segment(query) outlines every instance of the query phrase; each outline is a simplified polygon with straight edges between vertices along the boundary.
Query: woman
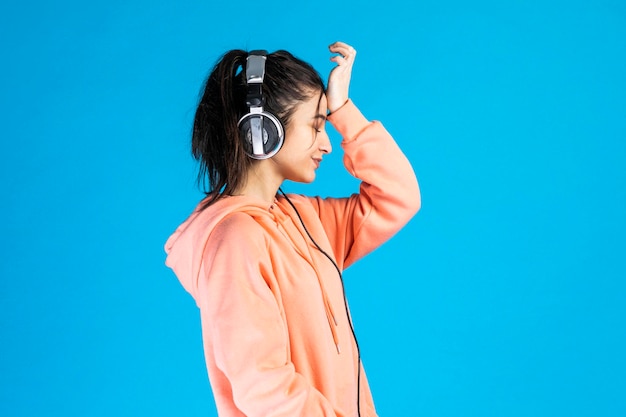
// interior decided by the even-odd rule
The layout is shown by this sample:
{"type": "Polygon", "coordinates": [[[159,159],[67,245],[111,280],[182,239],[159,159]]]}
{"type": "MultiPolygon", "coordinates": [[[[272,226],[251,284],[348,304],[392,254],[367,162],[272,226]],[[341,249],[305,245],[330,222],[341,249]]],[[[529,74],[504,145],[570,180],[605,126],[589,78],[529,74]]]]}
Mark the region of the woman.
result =
{"type": "Polygon", "coordinates": [[[310,416],[373,417],[377,415],[362,365],[345,298],[341,271],[392,237],[420,208],[419,188],[410,164],[381,123],[367,121],[347,95],[356,52],[351,46],[338,41],[329,47],[335,67],[331,70],[326,91],[321,77],[310,65],[281,50],[275,53],[232,51],[225,54],[210,74],[195,116],[191,150],[201,165],[199,179],[208,179],[209,187],[206,198],[166,242],[167,262],[200,308],[206,364],[219,416],[279,417],[310,416]],[[323,198],[277,193],[284,179],[307,183],[313,181],[320,163],[332,148],[324,126],[328,120],[342,136],[345,169],[361,180],[360,191],[346,198],[323,198]]]}

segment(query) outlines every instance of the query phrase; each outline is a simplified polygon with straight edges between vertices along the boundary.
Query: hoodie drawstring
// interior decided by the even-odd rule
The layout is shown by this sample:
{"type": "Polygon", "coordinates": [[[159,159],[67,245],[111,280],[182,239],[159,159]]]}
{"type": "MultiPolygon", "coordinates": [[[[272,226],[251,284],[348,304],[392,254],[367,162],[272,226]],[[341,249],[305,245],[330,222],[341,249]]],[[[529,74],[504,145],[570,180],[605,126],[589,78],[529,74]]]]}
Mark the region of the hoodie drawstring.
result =
{"type": "Polygon", "coordinates": [[[315,271],[319,286],[321,291],[328,323],[338,355],[341,353],[336,327],[339,326],[322,280],[321,275],[313,259],[308,240],[297,227],[300,237],[304,239],[308,254],[303,253],[301,249],[296,245],[292,236],[290,236],[288,227],[285,224],[286,220],[290,218],[282,213],[280,209],[276,210],[276,202],[270,207],[270,211],[279,226],[279,230],[285,235],[292,244],[298,253],[305,259],[306,259],[315,271]]]}

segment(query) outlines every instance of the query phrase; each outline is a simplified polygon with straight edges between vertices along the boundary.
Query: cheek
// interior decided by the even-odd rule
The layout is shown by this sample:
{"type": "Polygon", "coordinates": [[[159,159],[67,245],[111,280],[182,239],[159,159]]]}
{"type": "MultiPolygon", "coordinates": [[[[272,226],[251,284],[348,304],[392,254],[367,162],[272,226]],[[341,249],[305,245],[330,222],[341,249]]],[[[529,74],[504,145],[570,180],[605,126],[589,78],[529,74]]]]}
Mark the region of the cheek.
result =
{"type": "Polygon", "coordinates": [[[318,133],[313,127],[307,126],[301,130],[300,139],[304,149],[308,150],[312,148],[315,144],[317,137],[322,132],[318,133]]]}
{"type": "Polygon", "coordinates": [[[307,145],[306,150],[309,150],[313,148],[316,142],[317,137],[315,136],[320,134],[314,131],[313,131],[309,138],[307,142],[308,146],[307,145]]]}
{"type": "Polygon", "coordinates": [[[313,129],[309,127],[305,127],[307,128],[293,129],[291,130],[287,136],[286,134],[285,141],[283,147],[287,147],[291,150],[295,152],[301,152],[309,150],[313,147],[316,141],[316,134],[320,135],[313,129]]]}

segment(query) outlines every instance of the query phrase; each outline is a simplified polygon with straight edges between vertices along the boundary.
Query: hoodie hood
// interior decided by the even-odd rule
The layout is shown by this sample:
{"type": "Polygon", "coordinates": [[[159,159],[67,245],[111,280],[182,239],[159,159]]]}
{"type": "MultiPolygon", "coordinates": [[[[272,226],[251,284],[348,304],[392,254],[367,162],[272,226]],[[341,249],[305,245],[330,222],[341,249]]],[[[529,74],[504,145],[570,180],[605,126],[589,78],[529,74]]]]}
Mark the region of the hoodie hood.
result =
{"type": "Polygon", "coordinates": [[[217,225],[227,216],[235,212],[244,212],[256,218],[266,218],[273,223],[280,224],[280,229],[290,241],[297,253],[310,263],[315,272],[322,293],[328,324],[338,352],[340,351],[336,329],[337,323],[333,309],[319,271],[310,253],[311,249],[306,242],[309,238],[306,231],[292,225],[281,209],[283,198],[279,198],[272,204],[257,198],[245,196],[230,196],[222,198],[205,209],[201,209],[202,201],[192,213],[176,230],[169,238],[164,246],[167,254],[166,265],[172,269],[184,288],[192,296],[199,308],[199,277],[205,251],[211,234],[217,225]]]}
{"type": "Polygon", "coordinates": [[[202,211],[201,207],[204,200],[199,204],[192,213],[175,231],[168,239],[165,244],[166,260],[166,265],[172,269],[187,292],[198,302],[198,281],[204,252],[209,238],[216,225],[229,214],[240,211],[252,214],[267,215],[270,205],[266,202],[257,198],[242,196],[228,196],[220,199],[202,211]]]}

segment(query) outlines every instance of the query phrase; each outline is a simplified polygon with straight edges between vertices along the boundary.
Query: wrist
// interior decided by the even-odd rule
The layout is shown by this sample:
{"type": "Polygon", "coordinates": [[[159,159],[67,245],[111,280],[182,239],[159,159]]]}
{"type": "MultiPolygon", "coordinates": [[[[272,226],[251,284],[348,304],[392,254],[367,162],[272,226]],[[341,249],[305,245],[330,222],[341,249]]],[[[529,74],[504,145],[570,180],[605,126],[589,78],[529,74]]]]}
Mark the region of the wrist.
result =
{"type": "Polygon", "coordinates": [[[346,99],[342,101],[338,101],[337,103],[333,103],[332,106],[329,102],[328,109],[330,114],[331,114],[337,111],[343,107],[349,100],[347,97],[346,99]]]}

